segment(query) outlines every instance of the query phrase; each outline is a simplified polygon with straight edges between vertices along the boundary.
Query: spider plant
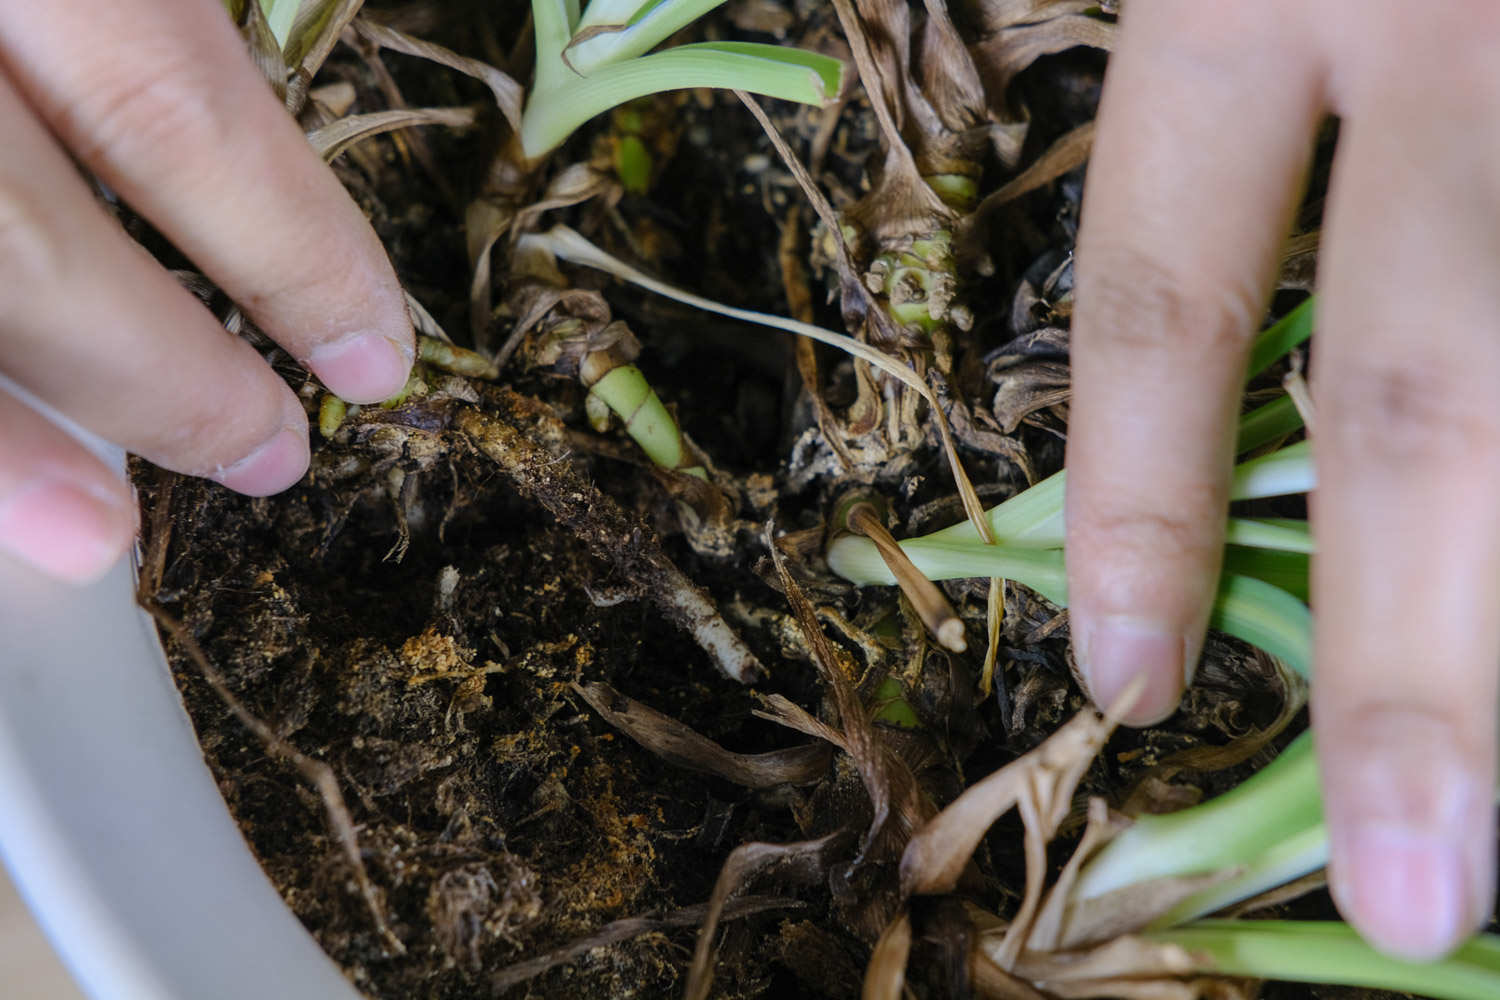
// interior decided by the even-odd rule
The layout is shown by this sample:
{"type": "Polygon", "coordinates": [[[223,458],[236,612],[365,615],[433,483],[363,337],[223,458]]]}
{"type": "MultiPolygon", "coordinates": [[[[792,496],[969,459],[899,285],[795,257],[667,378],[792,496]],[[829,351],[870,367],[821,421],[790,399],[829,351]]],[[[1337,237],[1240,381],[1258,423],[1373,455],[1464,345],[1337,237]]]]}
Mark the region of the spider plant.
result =
{"type": "Polygon", "coordinates": [[[521,145],[528,159],[538,159],[557,147],[584,122],[616,106],[656,92],[701,87],[734,89],[815,105],[831,100],[841,87],[842,63],[829,57],[788,47],[731,41],[694,43],[651,52],[669,37],[722,4],[725,0],[594,0],[581,10],[578,0],[532,0],[536,45],[536,74],[519,126],[521,145]]]}
{"type": "MultiPolygon", "coordinates": [[[[1439,963],[1413,963],[1380,956],[1343,923],[1200,919],[1214,912],[1317,871],[1327,862],[1328,852],[1312,731],[1290,743],[1272,763],[1226,794],[1185,811],[1139,817],[1084,863],[1063,897],[1070,918],[1087,925],[1090,911],[1110,910],[1158,892],[1163,903],[1136,908],[1147,914],[1136,928],[1147,942],[1178,947],[1185,963],[1170,974],[1211,973],[1404,990],[1455,1000],[1500,996],[1500,936],[1479,935],[1439,963]]],[[[1225,564],[1211,624],[1263,648],[1306,677],[1311,672],[1311,615],[1305,602],[1311,538],[1305,521],[1229,518],[1225,564]]],[[[901,544],[913,563],[932,579],[1003,576],[1026,584],[1058,604],[1067,604],[1062,517],[1066,475],[1060,472],[985,513],[998,544],[986,545],[968,521],[901,544]]],[[[1302,441],[1243,462],[1235,468],[1230,497],[1239,500],[1306,492],[1315,485],[1310,448],[1302,441]]],[[[834,571],[859,585],[895,582],[871,541],[851,534],[833,540],[826,555],[834,571]]],[[[1260,335],[1251,356],[1252,377],[1304,341],[1312,331],[1311,299],[1260,335]]],[[[1239,427],[1242,453],[1294,432],[1302,423],[1295,408],[1281,398],[1245,415],[1239,427]]]]}

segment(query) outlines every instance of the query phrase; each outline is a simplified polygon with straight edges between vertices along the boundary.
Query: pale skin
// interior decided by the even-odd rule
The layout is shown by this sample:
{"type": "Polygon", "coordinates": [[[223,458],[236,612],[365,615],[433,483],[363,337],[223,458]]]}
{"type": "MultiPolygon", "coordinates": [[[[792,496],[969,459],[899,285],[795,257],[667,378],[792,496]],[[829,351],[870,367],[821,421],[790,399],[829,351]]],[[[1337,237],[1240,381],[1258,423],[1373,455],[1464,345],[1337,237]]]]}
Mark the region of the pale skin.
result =
{"type": "MultiPolygon", "coordinates": [[[[1500,32],[1491,3],[1132,0],[1108,72],[1079,241],[1067,543],[1075,646],[1095,699],[1108,704],[1136,674],[1149,680],[1130,721],[1149,723],[1172,712],[1200,648],[1218,567],[1239,382],[1321,117],[1336,112],[1343,124],[1324,230],[1314,400],[1318,409],[1315,590],[1317,682],[1313,705],[1332,842],[1331,883],[1339,908],[1377,947],[1414,958],[1442,955],[1482,921],[1493,898],[1497,678],[1500,653],[1500,175],[1500,32]]],[[[215,0],[0,3],[0,370],[73,419],[160,465],[260,496],[295,484],[308,465],[308,425],[296,398],[247,345],[231,337],[104,214],[68,157],[80,162],[157,227],[331,389],[354,402],[384,399],[405,383],[413,341],[392,267],[367,223],[271,95],[215,0]]],[[[121,555],[135,528],[129,491],[109,470],[22,404],[0,391],[0,550],[73,582],[97,578],[121,555]]]]}

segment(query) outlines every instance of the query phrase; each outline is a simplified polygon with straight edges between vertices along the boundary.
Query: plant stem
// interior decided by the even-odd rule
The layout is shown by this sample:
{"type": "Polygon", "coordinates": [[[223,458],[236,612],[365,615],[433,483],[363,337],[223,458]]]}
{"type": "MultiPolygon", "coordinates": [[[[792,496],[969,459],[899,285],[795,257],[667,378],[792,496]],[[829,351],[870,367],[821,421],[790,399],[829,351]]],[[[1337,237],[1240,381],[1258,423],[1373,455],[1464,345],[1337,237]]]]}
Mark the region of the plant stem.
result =
{"type": "Polygon", "coordinates": [[[1489,934],[1473,937],[1444,960],[1428,963],[1409,962],[1385,956],[1362,941],[1351,927],[1338,922],[1206,920],[1184,927],[1145,935],[1149,940],[1180,945],[1194,957],[1201,972],[1217,974],[1347,985],[1410,992],[1443,1000],[1491,1000],[1500,995],[1500,938],[1489,934]]]}

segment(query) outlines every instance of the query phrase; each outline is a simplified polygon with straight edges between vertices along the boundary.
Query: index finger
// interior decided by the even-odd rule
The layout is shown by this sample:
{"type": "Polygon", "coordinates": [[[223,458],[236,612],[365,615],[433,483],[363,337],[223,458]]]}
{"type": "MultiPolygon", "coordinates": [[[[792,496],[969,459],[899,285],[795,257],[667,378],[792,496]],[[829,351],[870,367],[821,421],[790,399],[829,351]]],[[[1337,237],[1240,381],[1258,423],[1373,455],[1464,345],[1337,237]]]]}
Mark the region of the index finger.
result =
{"type": "Polygon", "coordinates": [[[221,5],[205,0],[121,0],[109,4],[55,3],[43,13],[26,5],[0,4],[0,50],[8,73],[65,145],[232,296],[261,327],[343,398],[365,402],[387,398],[402,387],[413,351],[413,337],[399,283],[372,228],[329,169],[321,162],[253,65],[221,5]]]}
{"type": "Polygon", "coordinates": [[[1196,664],[1220,569],[1235,420],[1248,347],[1272,279],[1276,255],[1296,201],[1322,99],[1315,58],[1299,30],[1295,4],[1215,4],[1161,2],[1129,5],[1107,75],[1087,182],[1078,251],[1078,290],[1072,337],[1073,398],[1067,452],[1067,557],[1074,649],[1096,702],[1109,705],[1138,674],[1148,677],[1147,689],[1126,721],[1143,725],[1171,714],[1196,664]]]}

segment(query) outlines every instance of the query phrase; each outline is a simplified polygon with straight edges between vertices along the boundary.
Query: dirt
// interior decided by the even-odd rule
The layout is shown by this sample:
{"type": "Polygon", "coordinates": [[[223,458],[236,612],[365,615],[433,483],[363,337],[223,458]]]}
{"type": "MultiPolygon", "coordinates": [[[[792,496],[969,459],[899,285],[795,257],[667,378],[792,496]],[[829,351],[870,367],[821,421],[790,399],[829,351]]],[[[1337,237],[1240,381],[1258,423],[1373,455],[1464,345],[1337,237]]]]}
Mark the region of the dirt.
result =
{"type": "MultiPolygon", "coordinates": [[[[1037,596],[1009,586],[997,693],[977,696],[981,643],[958,655],[931,646],[886,589],[855,590],[829,576],[816,557],[830,502],[851,482],[874,486],[893,503],[898,536],[962,516],[936,437],[924,430],[897,462],[852,476],[830,461],[785,336],[705,316],[571,269],[577,287],[598,290],[644,345],[639,364],[715,467],[730,499],[717,550],[685,530],[680,481],[653,471],[625,436],[588,429],[578,381],[513,363],[495,385],[468,381],[387,411],[369,411],[316,448],[311,475],[281,497],[251,500],[205,483],[137,467],[147,528],[147,579],[250,712],[301,753],[330,765],[353,817],[363,860],[401,953],[380,935],[314,789],[235,719],[176,642],[168,653],[208,761],[253,850],[298,917],[361,990],[380,1000],[489,996],[679,996],[698,920],[727,854],[743,842],[784,843],[869,824],[870,802],[841,755],[808,784],[752,789],[675,765],[626,737],[588,704],[574,684],[606,684],[733,751],[752,755],[807,745],[809,739],[756,715],[776,693],[818,715],[825,696],[767,558],[766,525],[791,538],[795,569],[869,694],[884,675],[900,676],[922,727],[879,730],[902,747],[927,795],[941,806],[964,785],[1033,747],[1085,703],[1068,668],[1066,620],[1037,596]],[[748,686],[723,675],[667,607],[668,567],[692,583],[746,643],[764,674],[748,686]],[[647,929],[514,982],[519,964],[642,916],[647,929]]],[[[961,454],[987,503],[1026,485],[1019,454],[1038,478],[1059,468],[1066,410],[1066,339],[1041,335],[1064,327],[1081,176],[1077,169],[1009,206],[989,238],[993,272],[964,286],[978,321],[959,338],[952,386],[978,422],[961,454]],[[1061,381],[1063,390],[1003,429],[1015,397],[1061,381]],[[1007,438],[1007,453],[979,447],[987,434],[1007,438]]],[[[786,214],[802,198],[758,126],[729,94],[694,94],[667,104],[675,140],[649,192],[558,215],[616,252],[645,251],[646,265],[677,284],[739,306],[788,312],[777,248],[786,214]]],[[[770,873],[751,885],[757,903],[723,925],[713,995],[854,998],[889,892],[893,860],[859,859],[852,835],[811,879],[770,873]]],[[[409,289],[460,340],[470,290],[460,212],[398,140],[380,138],[337,168],[374,221],[409,289]]],[[[1216,637],[1186,708],[1158,729],[1120,733],[1087,776],[1084,790],[1122,804],[1151,769],[1181,749],[1222,745],[1272,723],[1282,704],[1263,656],[1216,637]]],[[[1021,75],[1007,98],[1031,108],[1023,164],[1093,113],[1104,57],[1081,49],[1042,59],[1021,75]]],[[[857,94],[843,110],[818,179],[847,202],[866,182],[877,139],[868,103],[857,94]]],[[[979,854],[984,900],[1003,913],[1022,885],[1017,825],[1006,819],[991,832],[979,854]]],[[[483,88],[429,63],[388,55],[385,60],[412,105],[482,100],[483,88]]],[[[494,130],[425,134],[452,190],[472,190],[494,152],[494,130]]],[[[931,913],[912,977],[920,995],[943,996],[953,984],[943,954],[944,913],[931,913]]],[[[787,13],[787,42],[832,45],[833,16],[819,5],[744,5],[787,13]]],[[[802,238],[816,318],[837,329],[836,279],[802,238]]],[[[1149,786],[1163,803],[1225,789],[1245,772],[1238,769],[1149,786]]],[[[324,73],[355,84],[365,107],[384,107],[369,66],[345,50],[324,73]]],[[[821,353],[827,402],[840,413],[859,396],[851,366],[821,353]]],[[[795,149],[806,154],[821,114],[779,105],[771,111],[795,149]]],[[[983,633],[985,580],[946,587],[974,637],[983,633]]],[[[555,159],[561,167],[614,142],[607,119],[585,128],[555,159]]],[[[419,20],[433,39],[463,48],[465,6],[419,20]]],[[[718,15],[706,29],[721,36],[771,40],[718,15]]],[[[272,355],[287,378],[315,404],[304,373],[272,355]]],[[[988,163],[981,190],[993,190],[1015,173],[988,163]]]]}

